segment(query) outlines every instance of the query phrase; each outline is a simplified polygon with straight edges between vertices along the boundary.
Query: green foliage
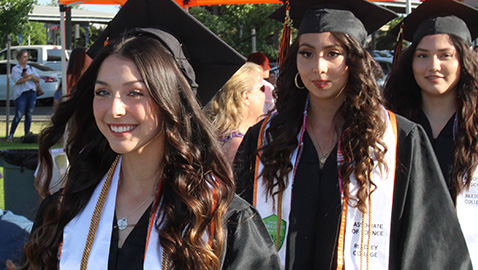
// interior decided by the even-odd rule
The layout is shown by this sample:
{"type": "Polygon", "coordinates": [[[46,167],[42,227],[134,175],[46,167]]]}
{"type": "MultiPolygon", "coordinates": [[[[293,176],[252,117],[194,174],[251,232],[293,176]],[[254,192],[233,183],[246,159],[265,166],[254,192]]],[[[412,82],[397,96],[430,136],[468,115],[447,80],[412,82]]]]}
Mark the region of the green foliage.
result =
{"type": "MultiPolygon", "coordinates": [[[[404,16],[400,16],[391,21],[386,25],[389,26],[389,31],[385,32],[386,31],[380,31],[377,33],[376,42],[376,46],[377,50],[394,50],[397,43],[397,36],[395,35],[390,34],[391,30],[401,22],[404,16]]],[[[405,48],[408,42],[404,41],[403,42],[403,48],[405,48]]]]}
{"type": "Polygon", "coordinates": [[[0,0],[0,47],[4,48],[7,41],[7,35],[10,34],[13,36],[17,36],[18,34],[22,32],[22,26],[27,23],[28,19],[28,13],[32,11],[34,0],[0,0]]]}
{"type": "Polygon", "coordinates": [[[282,29],[282,23],[269,18],[268,16],[280,6],[276,4],[269,4],[265,5],[222,5],[210,7],[193,7],[189,10],[191,14],[217,35],[224,41],[230,45],[240,53],[246,56],[252,53],[252,39],[251,30],[256,29],[256,47],[257,51],[264,52],[273,62],[277,56],[277,50],[274,46],[274,42],[278,44],[278,37],[282,29]],[[276,40],[274,40],[274,31],[276,34],[276,40]]]}
{"type": "Polygon", "coordinates": [[[28,36],[30,36],[30,45],[41,45],[46,44],[46,39],[45,28],[44,23],[36,22],[30,22],[30,21],[23,25],[22,36],[23,34],[23,43],[19,44],[18,39],[18,35],[14,36],[12,36],[12,46],[18,45],[28,45],[28,36]]]}

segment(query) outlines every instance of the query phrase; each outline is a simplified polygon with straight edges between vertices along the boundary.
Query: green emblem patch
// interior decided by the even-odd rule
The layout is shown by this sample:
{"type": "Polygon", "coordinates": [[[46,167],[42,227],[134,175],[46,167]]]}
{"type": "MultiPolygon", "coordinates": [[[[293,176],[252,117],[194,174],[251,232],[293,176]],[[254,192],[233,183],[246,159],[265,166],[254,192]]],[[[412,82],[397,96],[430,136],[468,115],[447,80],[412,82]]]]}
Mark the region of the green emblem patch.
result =
{"type": "MultiPolygon", "coordinates": [[[[277,215],[272,215],[263,219],[265,225],[275,244],[276,243],[277,239],[277,215]]],[[[283,244],[285,237],[286,226],[287,226],[286,222],[282,219],[281,222],[280,227],[280,231],[279,238],[280,236],[279,243],[279,250],[280,250],[283,244]]]]}

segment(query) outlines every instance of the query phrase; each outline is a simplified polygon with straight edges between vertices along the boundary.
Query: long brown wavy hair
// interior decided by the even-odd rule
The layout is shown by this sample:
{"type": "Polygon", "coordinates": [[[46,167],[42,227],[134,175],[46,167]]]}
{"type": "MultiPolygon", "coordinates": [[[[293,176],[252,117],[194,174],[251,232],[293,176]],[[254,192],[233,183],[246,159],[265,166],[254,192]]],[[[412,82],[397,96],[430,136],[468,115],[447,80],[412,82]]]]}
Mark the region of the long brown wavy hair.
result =
{"type": "Polygon", "coordinates": [[[110,43],[95,59],[78,83],[77,90],[73,92],[70,99],[61,103],[52,120],[52,124],[42,132],[39,150],[41,165],[37,180],[47,179],[38,185],[41,195],[48,195],[48,188],[52,173],[52,160],[49,149],[61,139],[67,125],[75,124],[68,137],[66,149],[70,164],[61,200],[44,211],[43,225],[34,232],[25,247],[26,263],[17,269],[57,269],[59,247],[62,240],[63,229],[87,204],[94,190],[111,165],[116,156],[109,146],[108,142],[96,126],[93,114],[94,85],[99,68],[105,59],[112,55],[118,55],[135,63],[151,96],[161,109],[160,115],[164,120],[165,143],[164,178],[160,194],[161,202],[155,225],[159,233],[159,240],[172,262],[173,269],[219,269],[221,256],[225,242],[225,213],[234,195],[234,187],[231,168],[221,152],[214,132],[201,110],[196,98],[171,53],[157,39],[146,36],[127,37],[116,43],[110,43]],[[208,234],[211,245],[201,240],[204,233],[208,234]],[[214,198],[212,187],[216,193],[214,198]]]}
{"type": "MultiPolygon", "coordinates": [[[[370,190],[373,191],[376,187],[370,178],[371,172],[375,165],[386,166],[383,159],[387,148],[381,139],[386,127],[382,114],[380,92],[372,71],[377,68],[376,63],[367,51],[354,39],[343,33],[331,33],[336,37],[346,50],[346,63],[349,69],[349,78],[344,91],[345,100],[337,112],[343,119],[341,148],[344,158],[344,162],[339,170],[344,182],[345,197],[349,198],[349,202],[356,201],[356,205],[363,213],[366,208],[366,200],[370,190]],[[356,199],[349,194],[348,188],[352,173],[357,180],[359,188],[356,199]],[[378,164],[374,164],[372,157],[376,160],[378,164]]],[[[271,119],[269,128],[266,133],[266,139],[269,143],[259,150],[260,157],[264,167],[262,174],[269,195],[274,195],[283,191],[291,179],[287,177],[293,166],[290,160],[291,153],[298,147],[297,135],[302,125],[302,117],[308,93],[308,89],[299,89],[295,86],[294,78],[298,71],[296,62],[299,44],[299,37],[289,50],[281,69],[278,81],[276,106],[277,110],[277,115],[271,119]],[[277,186],[277,192],[273,191],[277,186]]]]}
{"type": "MultiPolygon", "coordinates": [[[[460,72],[460,76],[459,81],[456,87],[457,119],[458,120],[457,131],[455,135],[455,146],[450,191],[454,202],[457,195],[463,191],[464,187],[469,187],[471,183],[473,173],[476,169],[478,164],[478,116],[477,112],[478,100],[478,61],[476,55],[464,40],[454,35],[448,35],[451,42],[459,54],[460,72]]],[[[404,116],[413,121],[418,121],[422,105],[421,89],[417,83],[414,76],[412,67],[414,54],[419,42],[415,42],[401,55],[397,66],[388,76],[386,85],[384,89],[384,95],[387,102],[387,106],[393,111],[404,116]]]]}

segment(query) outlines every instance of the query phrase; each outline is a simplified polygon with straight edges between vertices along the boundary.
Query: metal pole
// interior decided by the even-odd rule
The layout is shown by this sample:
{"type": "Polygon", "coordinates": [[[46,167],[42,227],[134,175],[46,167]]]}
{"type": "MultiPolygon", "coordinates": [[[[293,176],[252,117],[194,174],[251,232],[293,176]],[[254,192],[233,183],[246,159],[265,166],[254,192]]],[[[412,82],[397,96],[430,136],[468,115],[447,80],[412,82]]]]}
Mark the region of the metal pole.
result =
{"type": "Polygon", "coordinates": [[[254,27],[251,31],[252,45],[252,53],[257,52],[256,45],[256,30],[254,27]]]}
{"type": "Polygon", "coordinates": [[[66,58],[65,56],[66,52],[66,48],[65,19],[65,13],[68,7],[64,5],[60,5],[60,12],[61,16],[60,18],[61,44],[63,53],[61,54],[62,70],[62,96],[66,96],[66,83],[67,85],[66,78],[67,80],[66,73],[66,58]]]}
{"type": "Polygon", "coordinates": [[[406,13],[407,15],[411,13],[412,6],[411,4],[411,0],[406,0],[406,13]]]}
{"type": "Polygon", "coordinates": [[[9,134],[9,124],[10,106],[10,77],[11,65],[10,61],[11,57],[11,35],[8,35],[7,38],[7,83],[6,102],[6,138],[8,138],[9,134]]]}

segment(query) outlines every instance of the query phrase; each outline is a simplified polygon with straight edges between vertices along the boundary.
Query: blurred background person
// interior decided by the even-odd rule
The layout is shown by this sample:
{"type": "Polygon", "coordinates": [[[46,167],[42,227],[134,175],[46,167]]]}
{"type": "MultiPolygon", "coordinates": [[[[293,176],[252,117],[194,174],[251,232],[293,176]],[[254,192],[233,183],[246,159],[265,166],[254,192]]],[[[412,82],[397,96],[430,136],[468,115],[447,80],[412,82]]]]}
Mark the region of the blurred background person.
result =
{"type": "Polygon", "coordinates": [[[259,121],[264,111],[264,103],[266,96],[264,92],[263,75],[263,69],[259,65],[252,63],[245,63],[226,83],[205,107],[205,111],[211,121],[216,129],[223,151],[230,162],[232,164],[236,151],[249,127],[252,126],[259,121]]]}
{"type": "Polygon", "coordinates": [[[266,96],[264,109],[264,113],[266,113],[270,110],[274,108],[274,99],[273,94],[274,88],[275,90],[274,84],[267,80],[270,76],[270,70],[271,68],[269,64],[269,60],[265,54],[261,52],[257,52],[250,54],[247,58],[247,62],[251,62],[257,64],[261,66],[263,70],[263,84],[265,88],[265,94],[266,96]]]}
{"type": "MultiPolygon", "coordinates": [[[[86,48],[82,47],[78,47],[73,49],[70,55],[69,61],[68,62],[66,83],[67,85],[66,90],[66,94],[69,95],[72,89],[76,84],[81,76],[86,70],[92,61],[92,60],[86,53],[86,48]]],[[[60,88],[55,92],[54,101],[54,108],[57,107],[62,95],[62,89],[60,88]]]]}
{"type": "MultiPolygon", "coordinates": [[[[6,269],[6,261],[11,260],[16,261],[20,259],[22,254],[25,241],[28,239],[33,223],[33,222],[23,216],[17,215],[7,210],[0,209],[0,269],[6,269]]],[[[0,173],[0,178],[2,177],[0,173]]]]}
{"type": "Polygon", "coordinates": [[[40,79],[38,74],[31,66],[27,64],[28,58],[28,54],[27,50],[22,50],[17,53],[16,58],[19,63],[12,68],[12,72],[10,76],[13,82],[13,100],[15,100],[15,115],[11,127],[10,133],[7,140],[12,142],[13,136],[19,123],[25,114],[25,121],[24,128],[25,136],[29,135],[30,131],[32,116],[37,96],[36,91],[36,83],[39,83],[40,79]]]}

